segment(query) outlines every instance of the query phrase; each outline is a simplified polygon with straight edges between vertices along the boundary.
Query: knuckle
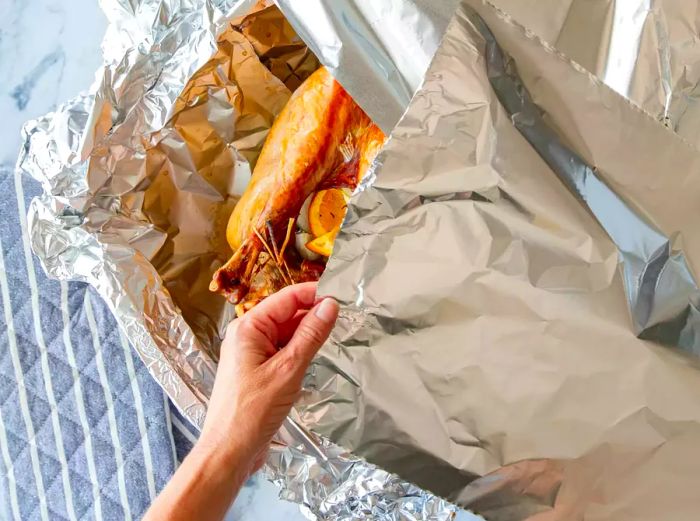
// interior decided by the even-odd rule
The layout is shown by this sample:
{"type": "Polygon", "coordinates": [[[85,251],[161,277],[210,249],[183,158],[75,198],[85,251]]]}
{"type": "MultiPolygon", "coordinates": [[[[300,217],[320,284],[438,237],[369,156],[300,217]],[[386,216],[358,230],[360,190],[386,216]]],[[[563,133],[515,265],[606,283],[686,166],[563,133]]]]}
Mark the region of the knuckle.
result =
{"type": "Polygon", "coordinates": [[[299,361],[297,356],[293,353],[287,353],[287,356],[282,357],[279,361],[278,366],[278,371],[283,374],[287,374],[294,373],[298,367],[299,361]]]}
{"type": "Polygon", "coordinates": [[[307,345],[318,345],[322,344],[325,339],[322,330],[321,332],[318,328],[311,324],[301,324],[297,331],[297,336],[299,341],[307,345]]]}
{"type": "Polygon", "coordinates": [[[240,337],[247,338],[260,333],[264,330],[264,326],[262,322],[252,314],[248,314],[238,320],[239,324],[237,330],[237,332],[240,337]]]}

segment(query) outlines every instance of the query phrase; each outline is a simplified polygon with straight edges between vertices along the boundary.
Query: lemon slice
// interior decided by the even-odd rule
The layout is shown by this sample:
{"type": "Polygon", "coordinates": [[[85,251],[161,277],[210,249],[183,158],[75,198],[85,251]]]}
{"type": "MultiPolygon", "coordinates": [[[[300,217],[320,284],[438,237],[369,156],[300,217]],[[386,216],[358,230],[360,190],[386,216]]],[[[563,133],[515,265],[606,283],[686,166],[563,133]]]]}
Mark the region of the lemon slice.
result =
{"type": "Polygon", "coordinates": [[[307,244],[315,238],[309,233],[301,231],[295,234],[295,245],[296,249],[299,253],[305,260],[314,261],[319,260],[320,256],[307,248],[307,244]]]}
{"type": "Polygon", "coordinates": [[[340,229],[339,225],[337,228],[319,236],[306,244],[306,247],[313,252],[323,256],[328,257],[332,254],[334,241],[340,229]]]}
{"type": "Polygon", "coordinates": [[[325,190],[321,190],[314,195],[309,206],[308,218],[311,232],[314,236],[319,238],[324,235],[338,229],[342,223],[347,209],[347,201],[346,196],[342,189],[335,188],[325,190]]]}

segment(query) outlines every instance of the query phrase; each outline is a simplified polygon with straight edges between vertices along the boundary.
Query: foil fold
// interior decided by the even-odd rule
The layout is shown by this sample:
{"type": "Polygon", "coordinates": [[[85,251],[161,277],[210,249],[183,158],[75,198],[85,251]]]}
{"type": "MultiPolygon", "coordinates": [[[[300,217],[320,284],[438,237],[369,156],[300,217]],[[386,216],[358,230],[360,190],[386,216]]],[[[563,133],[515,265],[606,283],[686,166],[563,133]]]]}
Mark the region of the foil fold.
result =
{"type": "Polygon", "coordinates": [[[698,112],[696,88],[700,72],[700,46],[697,41],[698,24],[696,3],[689,1],[657,0],[604,1],[588,2],[584,0],[527,2],[515,0],[494,0],[493,4],[563,53],[596,75],[617,92],[633,101],[663,123],[694,144],[698,145],[697,130],[698,112]]]}
{"type": "MultiPolygon", "coordinates": [[[[530,32],[589,71],[614,90],[632,101],[694,145],[698,146],[698,124],[700,112],[696,92],[700,71],[700,45],[697,40],[698,27],[697,6],[693,1],[659,0],[493,0],[492,4],[530,32]]],[[[370,3],[350,1],[339,4],[313,0],[305,2],[278,1],[291,22],[313,50],[336,75],[361,106],[389,132],[400,118],[414,93],[420,86],[424,74],[459,0],[396,2],[385,0],[370,3]],[[374,90],[364,89],[362,79],[372,75],[374,90]],[[401,28],[397,30],[385,30],[387,26],[401,28]]]]}

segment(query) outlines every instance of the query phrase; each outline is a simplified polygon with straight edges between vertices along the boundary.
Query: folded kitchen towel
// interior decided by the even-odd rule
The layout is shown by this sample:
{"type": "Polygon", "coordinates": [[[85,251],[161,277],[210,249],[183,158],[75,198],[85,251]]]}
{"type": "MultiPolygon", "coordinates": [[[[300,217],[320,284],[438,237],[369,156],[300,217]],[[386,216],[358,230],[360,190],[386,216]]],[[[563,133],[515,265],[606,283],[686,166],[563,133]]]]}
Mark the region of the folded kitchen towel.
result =
{"type": "Polygon", "coordinates": [[[178,459],[188,451],[193,434],[178,416],[173,417],[167,398],[119,330],[111,313],[96,293],[84,284],[48,280],[31,253],[26,232],[26,205],[40,187],[6,167],[0,170],[0,220],[0,299],[2,303],[0,320],[0,519],[42,520],[85,519],[138,519],[175,470],[178,459]]]}

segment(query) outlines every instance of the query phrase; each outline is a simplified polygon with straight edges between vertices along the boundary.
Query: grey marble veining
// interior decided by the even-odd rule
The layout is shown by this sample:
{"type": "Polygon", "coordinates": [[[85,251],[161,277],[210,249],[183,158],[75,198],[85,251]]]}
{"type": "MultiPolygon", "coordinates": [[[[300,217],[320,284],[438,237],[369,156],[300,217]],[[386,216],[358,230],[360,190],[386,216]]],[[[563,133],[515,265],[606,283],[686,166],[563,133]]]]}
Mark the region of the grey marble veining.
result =
{"type": "Polygon", "coordinates": [[[0,5],[0,92],[0,113],[2,120],[0,127],[0,164],[14,164],[20,143],[19,130],[24,121],[41,115],[53,109],[60,103],[73,97],[90,85],[101,62],[100,44],[106,25],[106,21],[95,0],[1,0],[0,5]]]}

